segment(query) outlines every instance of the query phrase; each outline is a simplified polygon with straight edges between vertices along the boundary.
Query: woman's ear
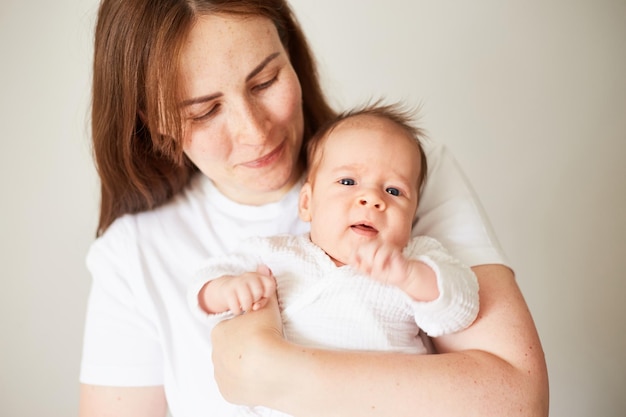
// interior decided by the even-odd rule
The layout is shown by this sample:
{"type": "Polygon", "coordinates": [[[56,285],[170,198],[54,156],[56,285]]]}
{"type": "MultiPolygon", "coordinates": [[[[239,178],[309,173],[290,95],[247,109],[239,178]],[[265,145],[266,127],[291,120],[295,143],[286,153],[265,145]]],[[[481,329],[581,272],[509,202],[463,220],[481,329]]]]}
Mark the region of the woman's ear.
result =
{"type": "Polygon", "coordinates": [[[298,213],[301,220],[305,222],[310,222],[311,218],[310,205],[312,188],[310,182],[305,182],[300,191],[299,198],[299,206],[298,213]]]}

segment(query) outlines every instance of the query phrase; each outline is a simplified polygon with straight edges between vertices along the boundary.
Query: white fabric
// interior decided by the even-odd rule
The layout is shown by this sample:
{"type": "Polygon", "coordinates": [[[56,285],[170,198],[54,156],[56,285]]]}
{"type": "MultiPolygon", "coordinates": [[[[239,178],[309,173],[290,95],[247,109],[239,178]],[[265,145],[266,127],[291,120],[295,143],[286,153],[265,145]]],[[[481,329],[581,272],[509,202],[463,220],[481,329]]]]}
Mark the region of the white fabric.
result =
{"type": "MultiPolygon", "coordinates": [[[[448,254],[438,241],[426,236],[414,237],[403,251],[406,257],[424,262],[434,270],[440,294],[435,301],[417,302],[396,287],[385,285],[371,279],[349,266],[337,267],[328,255],[310,240],[309,233],[299,235],[280,235],[260,238],[256,237],[243,241],[234,254],[210,258],[196,273],[197,278],[188,291],[189,305],[196,316],[211,328],[221,320],[234,317],[232,313],[206,314],[198,304],[198,293],[207,281],[226,275],[237,275],[254,270],[261,264],[268,266],[275,277],[285,339],[304,346],[350,350],[399,352],[425,355],[428,351],[419,334],[420,328],[433,337],[462,330],[474,321],[479,310],[478,283],[472,270],[448,254]]],[[[240,416],[273,417],[288,417],[288,415],[265,407],[241,407],[240,416]]]]}
{"type": "MultiPolygon", "coordinates": [[[[245,206],[230,201],[218,192],[208,179],[199,175],[186,190],[164,206],[151,211],[119,218],[91,247],[87,259],[87,265],[94,279],[88,305],[80,381],[84,383],[99,385],[128,386],[164,385],[171,413],[175,417],[186,417],[211,415],[232,416],[237,408],[223,401],[214,383],[209,330],[193,316],[187,304],[187,290],[197,269],[205,259],[230,252],[245,238],[278,234],[300,234],[308,231],[308,226],[297,219],[298,186],[279,202],[263,206],[245,206]]],[[[420,203],[415,234],[432,236],[441,242],[453,256],[470,266],[491,263],[507,263],[476,199],[446,148],[439,144],[426,144],[430,175],[420,203]]]]}
{"type": "Polygon", "coordinates": [[[233,314],[205,314],[198,304],[198,292],[206,282],[224,275],[236,275],[255,270],[259,264],[268,265],[276,279],[279,304],[286,338],[298,344],[314,347],[351,350],[390,351],[410,353],[427,353],[419,336],[419,327],[432,337],[463,330],[473,322],[478,312],[478,283],[471,269],[450,256],[437,240],[423,236],[413,238],[404,250],[405,257],[424,262],[434,270],[440,294],[436,300],[425,302],[416,301],[396,287],[377,282],[349,266],[337,267],[329,256],[311,241],[308,233],[300,235],[283,235],[245,240],[233,255],[210,258],[198,271],[196,281],[190,286],[189,297],[190,307],[209,327],[233,314]]]}

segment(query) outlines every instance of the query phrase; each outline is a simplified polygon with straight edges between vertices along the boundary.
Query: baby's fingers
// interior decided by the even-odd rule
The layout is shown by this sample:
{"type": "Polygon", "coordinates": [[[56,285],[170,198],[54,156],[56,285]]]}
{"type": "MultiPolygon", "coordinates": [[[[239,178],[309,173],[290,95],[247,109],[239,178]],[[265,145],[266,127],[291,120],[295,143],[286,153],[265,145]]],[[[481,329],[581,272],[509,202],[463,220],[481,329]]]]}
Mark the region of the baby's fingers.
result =
{"type": "Polygon", "coordinates": [[[372,272],[374,258],[375,258],[378,248],[378,246],[372,242],[367,242],[369,243],[364,243],[358,246],[352,251],[350,263],[352,266],[358,269],[362,272],[368,274],[372,272]]]}
{"type": "MultiPolygon", "coordinates": [[[[228,308],[232,314],[237,315],[241,314],[246,311],[246,297],[242,291],[236,291],[229,296],[226,301],[228,308]]],[[[247,302],[251,305],[251,300],[247,302]]]]}
{"type": "Polygon", "coordinates": [[[269,300],[269,298],[265,298],[265,297],[259,300],[252,305],[252,311],[256,311],[261,309],[266,306],[269,300]]]}
{"type": "MultiPolygon", "coordinates": [[[[273,276],[262,275],[257,273],[247,275],[235,292],[237,305],[230,305],[231,312],[234,314],[240,314],[244,312],[258,309],[259,308],[254,305],[264,299],[268,298],[276,292],[276,284],[273,276]]],[[[261,304],[263,305],[268,301],[266,300],[261,304]]]]}
{"type": "Polygon", "coordinates": [[[272,277],[263,276],[259,276],[258,279],[248,282],[248,289],[250,293],[252,298],[252,303],[257,302],[263,298],[267,298],[271,296],[276,290],[276,283],[272,277]]]}

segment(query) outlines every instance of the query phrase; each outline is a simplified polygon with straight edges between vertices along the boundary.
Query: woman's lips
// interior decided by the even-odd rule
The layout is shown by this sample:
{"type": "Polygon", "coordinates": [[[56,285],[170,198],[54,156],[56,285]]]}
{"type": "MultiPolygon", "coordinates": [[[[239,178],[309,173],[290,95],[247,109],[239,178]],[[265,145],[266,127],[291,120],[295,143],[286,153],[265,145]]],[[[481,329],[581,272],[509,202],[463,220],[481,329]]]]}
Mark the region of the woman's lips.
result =
{"type": "Polygon", "coordinates": [[[249,168],[261,168],[273,164],[276,160],[280,158],[281,155],[284,148],[284,141],[272,151],[264,156],[258,159],[248,162],[241,165],[249,168]]]}

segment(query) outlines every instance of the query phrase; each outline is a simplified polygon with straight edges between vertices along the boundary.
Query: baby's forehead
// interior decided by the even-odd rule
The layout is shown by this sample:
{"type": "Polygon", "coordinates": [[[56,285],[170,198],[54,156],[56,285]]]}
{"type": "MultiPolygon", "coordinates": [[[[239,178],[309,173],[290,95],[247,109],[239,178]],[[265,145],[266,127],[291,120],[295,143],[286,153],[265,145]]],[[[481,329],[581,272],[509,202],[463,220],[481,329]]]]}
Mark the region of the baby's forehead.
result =
{"type": "Polygon", "coordinates": [[[364,128],[362,127],[371,128],[386,128],[397,125],[396,123],[382,116],[377,115],[365,114],[351,116],[337,123],[337,124],[334,130],[337,130],[347,128],[364,128]]]}
{"type": "Polygon", "coordinates": [[[419,145],[417,139],[401,124],[396,121],[381,115],[362,114],[349,117],[337,123],[335,127],[326,136],[331,136],[334,134],[341,134],[354,129],[361,129],[384,132],[386,137],[402,137],[406,139],[412,144],[418,147],[419,151],[419,145]]]}

